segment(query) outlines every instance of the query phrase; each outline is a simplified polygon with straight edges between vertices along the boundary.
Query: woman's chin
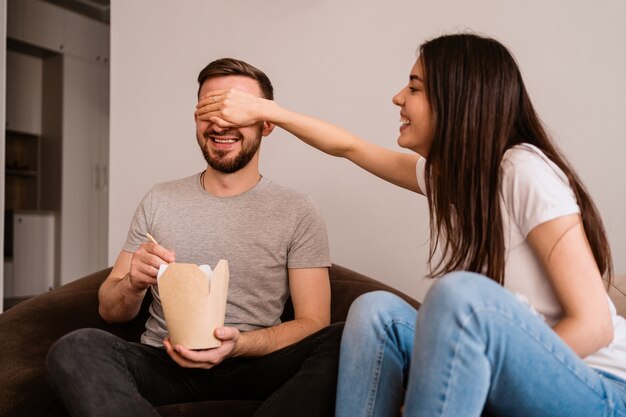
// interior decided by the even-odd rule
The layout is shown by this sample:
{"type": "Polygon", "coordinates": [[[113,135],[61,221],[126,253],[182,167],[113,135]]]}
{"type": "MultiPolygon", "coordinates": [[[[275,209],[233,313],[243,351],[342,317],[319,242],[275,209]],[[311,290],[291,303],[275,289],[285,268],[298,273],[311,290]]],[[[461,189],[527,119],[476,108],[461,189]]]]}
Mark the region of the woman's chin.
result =
{"type": "Polygon", "coordinates": [[[413,148],[403,136],[404,135],[400,135],[397,140],[397,143],[399,147],[410,150],[414,151],[413,148]]]}

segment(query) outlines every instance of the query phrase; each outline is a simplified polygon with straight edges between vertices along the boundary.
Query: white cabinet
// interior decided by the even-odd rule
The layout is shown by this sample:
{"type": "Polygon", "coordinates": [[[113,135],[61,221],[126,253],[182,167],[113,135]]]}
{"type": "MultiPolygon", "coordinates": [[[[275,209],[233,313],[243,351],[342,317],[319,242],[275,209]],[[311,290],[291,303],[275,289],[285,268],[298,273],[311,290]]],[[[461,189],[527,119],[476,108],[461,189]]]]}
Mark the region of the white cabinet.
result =
{"type": "Polygon", "coordinates": [[[8,50],[6,56],[6,128],[13,131],[37,135],[41,135],[42,93],[43,66],[41,58],[8,50]]]}
{"type": "Polygon", "coordinates": [[[7,7],[8,14],[7,25],[7,36],[18,40],[54,51],[62,51],[64,47],[64,16],[66,12],[63,9],[46,2],[37,0],[8,0],[7,7]]]}
{"type": "Polygon", "coordinates": [[[54,214],[38,212],[15,212],[13,222],[13,255],[12,276],[6,277],[12,280],[4,288],[10,292],[4,294],[8,297],[23,297],[35,295],[45,292],[52,288],[54,284],[54,263],[55,253],[54,249],[55,241],[54,214]]]}
{"type": "Polygon", "coordinates": [[[7,36],[17,40],[56,52],[73,55],[97,62],[108,63],[109,59],[109,26],[105,24],[41,0],[9,0],[7,6],[8,13],[7,30],[7,36]]]}
{"type": "Polygon", "coordinates": [[[94,250],[96,254],[95,262],[90,272],[107,267],[108,263],[108,231],[109,209],[109,134],[110,72],[108,66],[97,66],[97,73],[98,96],[97,101],[97,141],[96,152],[94,158],[95,163],[94,170],[95,175],[94,190],[96,197],[95,209],[93,215],[96,221],[97,225],[95,244],[94,250]]]}
{"type": "Polygon", "coordinates": [[[106,254],[108,227],[108,68],[74,56],[64,56],[63,89],[64,94],[63,111],[62,179],[61,214],[61,264],[60,275],[62,284],[107,266],[106,254]]]}
{"type": "MultiPolygon", "coordinates": [[[[11,73],[18,74],[8,86],[11,91],[7,96],[8,129],[40,137],[41,155],[38,173],[41,206],[32,207],[55,212],[55,238],[54,285],[63,284],[107,266],[108,233],[109,85],[109,26],[41,0],[8,0],[7,11],[9,47],[18,50],[9,52],[10,59],[17,63],[10,68],[11,73]]],[[[15,277],[18,269],[14,258],[13,267],[15,277]]],[[[7,205],[7,208],[20,209],[24,207],[7,205]]]]}
{"type": "Polygon", "coordinates": [[[93,61],[104,63],[108,63],[109,57],[109,26],[84,17],[75,13],[67,12],[64,17],[64,53],[84,58],[93,61]]]}

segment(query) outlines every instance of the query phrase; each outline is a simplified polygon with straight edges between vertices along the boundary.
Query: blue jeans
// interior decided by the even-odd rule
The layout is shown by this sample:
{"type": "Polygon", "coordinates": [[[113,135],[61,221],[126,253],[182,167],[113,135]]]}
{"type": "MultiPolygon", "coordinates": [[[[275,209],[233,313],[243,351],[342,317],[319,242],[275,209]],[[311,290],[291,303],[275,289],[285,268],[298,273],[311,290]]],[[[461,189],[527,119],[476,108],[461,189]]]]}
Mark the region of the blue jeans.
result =
{"type": "Polygon", "coordinates": [[[83,329],[72,332],[57,341],[51,348],[46,359],[47,376],[52,387],[63,402],[70,415],[83,417],[160,416],[154,406],[197,401],[254,400],[263,402],[254,417],[298,416],[325,417],[333,412],[334,405],[339,344],[343,323],[336,323],[294,344],[262,357],[227,359],[210,370],[180,368],[163,349],[127,341],[99,329],[83,329]]]}
{"type": "Polygon", "coordinates": [[[358,298],[350,308],[341,343],[336,416],[398,416],[400,407],[404,404],[404,417],[479,416],[485,411],[489,416],[562,417],[626,416],[626,381],[589,367],[564,343],[540,317],[511,293],[489,279],[477,274],[457,272],[448,274],[432,287],[418,313],[400,298],[385,292],[368,293],[358,298]]]}

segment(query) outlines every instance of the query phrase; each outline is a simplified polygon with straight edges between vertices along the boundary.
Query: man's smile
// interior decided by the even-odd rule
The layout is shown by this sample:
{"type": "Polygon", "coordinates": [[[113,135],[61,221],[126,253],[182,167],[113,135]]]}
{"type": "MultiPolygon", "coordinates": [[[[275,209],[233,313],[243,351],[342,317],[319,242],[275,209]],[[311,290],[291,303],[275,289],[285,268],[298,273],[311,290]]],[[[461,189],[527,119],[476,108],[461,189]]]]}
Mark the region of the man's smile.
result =
{"type": "Polygon", "coordinates": [[[209,140],[219,148],[229,147],[243,139],[242,135],[237,131],[230,130],[232,131],[219,132],[211,131],[207,132],[203,135],[205,139],[209,140]]]}
{"type": "Polygon", "coordinates": [[[229,144],[234,143],[239,139],[229,139],[221,138],[211,137],[211,140],[216,143],[225,144],[229,144]]]}

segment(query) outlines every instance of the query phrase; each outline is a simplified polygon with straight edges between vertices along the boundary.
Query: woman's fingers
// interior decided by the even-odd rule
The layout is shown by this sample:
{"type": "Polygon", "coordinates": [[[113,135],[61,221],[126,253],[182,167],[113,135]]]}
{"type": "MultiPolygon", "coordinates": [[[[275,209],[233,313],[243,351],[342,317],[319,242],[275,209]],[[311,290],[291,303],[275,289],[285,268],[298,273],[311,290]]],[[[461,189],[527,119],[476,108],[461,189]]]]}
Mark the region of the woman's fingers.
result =
{"type": "Polygon", "coordinates": [[[195,106],[198,108],[205,106],[205,105],[214,104],[220,101],[222,95],[224,95],[232,89],[222,89],[220,90],[215,90],[207,92],[206,94],[200,97],[197,105],[195,106]]]}
{"type": "Polygon", "coordinates": [[[234,89],[218,90],[209,92],[200,99],[196,107],[195,115],[199,120],[210,121],[217,124],[221,127],[248,126],[258,122],[261,108],[266,100],[260,97],[234,89]]]}

